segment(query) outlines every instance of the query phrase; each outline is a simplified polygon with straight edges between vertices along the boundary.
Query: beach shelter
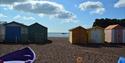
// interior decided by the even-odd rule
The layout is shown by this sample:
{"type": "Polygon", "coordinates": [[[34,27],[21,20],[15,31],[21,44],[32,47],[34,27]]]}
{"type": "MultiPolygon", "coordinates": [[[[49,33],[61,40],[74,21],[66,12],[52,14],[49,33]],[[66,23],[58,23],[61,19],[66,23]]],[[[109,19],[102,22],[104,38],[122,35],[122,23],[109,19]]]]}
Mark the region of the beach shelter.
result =
{"type": "Polygon", "coordinates": [[[35,59],[36,59],[36,55],[33,50],[29,47],[27,47],[22,49],[21,49],[11,52],[0,57],[0,63],[34,63],[35,59]]]}
{"type": "Polygon", "coordinates": [[[84,28],[80,26],[77,27],[69,30],[69,39],[70,43],[75,44],[86,44],[87,42],[88,37],[87,39],[88,36],[87,35],[87,30],[84,28]]]}
{"type": "Polygon", "coordinates": [[[104,29],[102,27],[96,26],[95,27],[89,28],[88,31],[88,39],[89,43],[104,43],[104,29]]]}
{"type": "Polygon", "coordinates": [[[5,33],[5,28],[4,23],[0,23],[0,42],[3,42],[4,41],[5,33]]]}
{"type": "Polygon", "coordinates": [[[27,26],[23,24],[13,21],[9,23],[6,23],[5,26],[5,41],[8,42],[26,42],[28,38],[27,36],[28,32],[27,34],[28,31],[27,26]]]}
{"type": "Polygon", "coordinates": [[[115,25],[109,25],[109,26],[105,28],[104,33],[105,31],[105,41],[108,43],[122,43],[123,39],[123,27],[117,24],[115,25]]]}
{"type": "Polygon", "coordinates": [[[123,30],[123,43],[125,43],[125,27],[123,30]]]}
{"type": "Polygon", "coordinates": [[[29,40],[30,42],[34,42],[37,43],[35,42],[40,43],[45,43],[47,40],[48,35],[47,31],[47,27],[43,26],[42,25],[38,23],[35,23],[33,24],[28,27],[28,32],[29,40]]]}

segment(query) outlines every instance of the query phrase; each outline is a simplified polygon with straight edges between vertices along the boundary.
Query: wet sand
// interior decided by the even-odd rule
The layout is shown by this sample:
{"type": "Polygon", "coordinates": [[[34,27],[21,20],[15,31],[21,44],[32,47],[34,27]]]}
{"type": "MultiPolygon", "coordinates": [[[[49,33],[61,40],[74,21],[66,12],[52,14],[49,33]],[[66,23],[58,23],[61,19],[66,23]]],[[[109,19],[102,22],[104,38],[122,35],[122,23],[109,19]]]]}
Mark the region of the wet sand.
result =
{"type": "Polygon", "coordinates": [[[26,44],[28,45],[20,44],[0,44],[0,56],[4,55],[5,54],[16,50],[19,49],[29,46],[30,47],[33,49],[37,56],[35,63],[81,63],[79,62],[84,63],[117,63],[118,57],[121,56],[125,56],[125,47],[124,45],[116,46],[103,46],[99,47],[93,46],[75,45],[73,45],[68,42],[68,38],[66,38],[52,37],[48,39],[52,41],[52,43],[42,44],[26,44]]]}

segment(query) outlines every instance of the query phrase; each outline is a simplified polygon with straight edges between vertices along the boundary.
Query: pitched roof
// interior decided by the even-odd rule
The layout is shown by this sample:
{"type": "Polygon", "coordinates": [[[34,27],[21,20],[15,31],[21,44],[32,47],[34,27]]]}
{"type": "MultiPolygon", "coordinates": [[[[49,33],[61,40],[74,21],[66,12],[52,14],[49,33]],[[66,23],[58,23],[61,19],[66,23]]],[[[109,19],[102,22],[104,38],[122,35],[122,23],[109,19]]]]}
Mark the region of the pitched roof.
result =
{"type": "Polygon", "coordinates": [[[87,30],[81,26],[80,26],[73,28],[68,31],[72,31],[76,29],[82,29],[87,30]]]}
{"type": "Polygon", "coordinates": [[[109,25],[108,27],[104,28],[108,30],[115,29],[121,29],[123,27],[117,24],[115,25],[109,25]]]}
{"type": "Polygon", "coordinates": [[[8,22],[4,21],[0,21],[0,25],[6,24],[8,22]]]}
{"type": "Polygon", "coordinates": [[[105,29],[99,26],[95,26],[93,27],[88,29],[88,30],[95,29],[105,29]]]}
{"type": "Polygon", "coordinates": [[[4,24],[6,25],[13,24],[13,23],[23,26],[27,27],[27,26],[21,23],[20,23],[13,21],[9,23],[4,24]]]}
{"type": "Polygon", "coordinates": [[[38,25],[44,28],[48,28],[44,26],[36,22],[36,23],[31,24],[30,26],[38,25]]]}

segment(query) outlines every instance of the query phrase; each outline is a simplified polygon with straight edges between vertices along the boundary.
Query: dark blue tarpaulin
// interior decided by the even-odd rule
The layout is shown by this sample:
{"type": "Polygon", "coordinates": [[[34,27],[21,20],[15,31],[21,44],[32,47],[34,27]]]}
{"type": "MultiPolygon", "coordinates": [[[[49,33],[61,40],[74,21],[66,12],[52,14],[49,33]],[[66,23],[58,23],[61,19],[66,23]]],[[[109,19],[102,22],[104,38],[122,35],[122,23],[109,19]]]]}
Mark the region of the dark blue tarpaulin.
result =
{"type": "Polygon", "coordinates": [[[24,63],[22,62],[27,63],[33,63],[36,57],[36,56],[34,52],[30,47],[26,47],[26,48],[12,52],[5,55],[1,57],[0,56],[0,60],[4,62],[5,63],[12,63],[10,62],[14,63],[18,62],[19,63],[24,63]]]}
{"type": "Polygon", "coordinates": [[[118,61],[118,63],[125,63],[125,57],[120,57],[118,61]]]}

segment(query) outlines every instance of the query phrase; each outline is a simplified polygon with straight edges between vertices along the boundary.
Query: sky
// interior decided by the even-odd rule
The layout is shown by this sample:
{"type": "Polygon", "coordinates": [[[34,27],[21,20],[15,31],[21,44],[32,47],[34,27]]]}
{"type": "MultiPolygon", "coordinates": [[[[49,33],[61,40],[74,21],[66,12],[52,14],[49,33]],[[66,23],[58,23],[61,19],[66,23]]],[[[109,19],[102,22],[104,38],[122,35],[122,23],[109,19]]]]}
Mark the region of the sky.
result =
{"type": "Polygon", "coordinates": [[[114,18],[121,19],[125,18],[125,0],[0,0],[0,21],[5,21],[9,22],[14,21],[25,24],[26,25],[30,25],[36,22],[37,22],[46,27],[48,27],[48,31],[51,32],[68,32],[69,30],[70,29],[79,26],[83,26],[84,28],[88,28],[92,27],[94,21],[98,18],[98,19],[103,18],[109,18],[113,19],[114,18]]]}

